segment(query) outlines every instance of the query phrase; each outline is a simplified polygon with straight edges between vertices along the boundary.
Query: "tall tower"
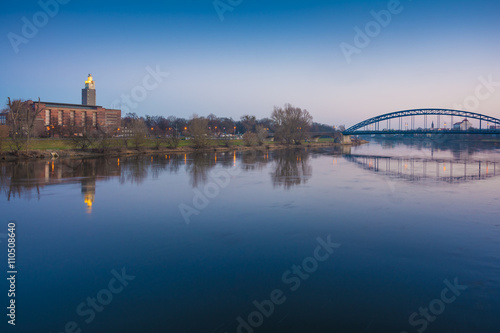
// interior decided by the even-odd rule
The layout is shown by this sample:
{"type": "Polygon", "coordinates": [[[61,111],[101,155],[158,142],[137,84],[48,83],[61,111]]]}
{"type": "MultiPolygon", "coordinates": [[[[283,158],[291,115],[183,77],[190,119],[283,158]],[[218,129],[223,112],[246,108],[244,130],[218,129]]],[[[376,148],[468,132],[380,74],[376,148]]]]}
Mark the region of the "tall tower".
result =
{"type": "Polygon", "coordinates": [[[95,106],[96,104],[96,96],[95,83],[92,77],[90,73],[86,82],[85,80],[85,87],[82,91],[82,104],[85,105],[90,105],[95,106]]]}

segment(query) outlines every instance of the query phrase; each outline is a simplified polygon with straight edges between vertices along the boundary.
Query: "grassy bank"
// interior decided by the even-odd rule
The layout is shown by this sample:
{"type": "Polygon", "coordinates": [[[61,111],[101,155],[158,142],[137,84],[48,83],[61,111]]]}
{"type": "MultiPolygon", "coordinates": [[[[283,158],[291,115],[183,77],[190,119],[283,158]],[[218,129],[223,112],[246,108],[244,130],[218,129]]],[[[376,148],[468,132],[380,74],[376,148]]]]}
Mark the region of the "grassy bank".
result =
{"type": "MultiPolygon", "coordinates": [[[[47,139],[32,139],[30,146],[30,150],[41,151],[47,150],[49,151],[72,150],[76,148],[72,144],[71,139],[54,139],[51,138],[47,139]]],[[[124,139],[112,138],[110,142],[109,148],[114,149],[129,148],[133,147],[129,141],[128,148],[124,143],[124,139]]],[[[154,140],[149,138],[139,147],[145,149],[151,149],[156,148],[154,140]]],[[[210,143],[210,147],[227,147],[222,140],[212,140],[210,143]]],[[[180,140],[179,148],[189,147],[193,143],[188,140],[180,140]]],[[[244,144],[242,140],[230,140],[230,146],[243,146],[244,144]]],[[[9,148],[9,139],[4,139],[4,152],[8,152],[9,148]]],[[[320,139],[318,143],[333,143],[333,139],[320,139]]],[[[264,143],[264,145],[273,145],[276,143],[269,141],[264,143]]],[[[163,143],[159,147],[165,148],[167,144],[163,143]]]]}
{"type": "MultiPolygon", "coordinates": [[[[226,151],[259,149],[260,150],[282,149],[298,147],[316,147],[341,146],[328,139],[322,139],[317,142],[304,142],[300,145],[286,145],[269,141],[260,146],[246,146],[242,140],[231,140],[228,145],[221,140],[212,140],[206,148],[200,149],[196,149],[192,147],[192,142],[188,140],[182,140],[177,148],[168,148],[164,142],[157,148],[154,139],[148,139],[138,148],[131,146],[129,142],[126,146],[123,139],[110,139],[109,144],[104,152],[97,147],[91,147],[85,150],[75,149],[70,139],[33,139],[30,145],[30,149],[28,153],[24,150],[18,153],[10,152],[8,142],[4,142],[4,151],[0,153],[0,159],[5,160],[27,159],[34,158],[52,158],[54,152],[61,157],[74,157],[114,156],[133,155],[163,153],[189,153],[201,151],[226,151]]],[[[353,145],[358,145],[366,142],[354,142],[353,145]]]]}

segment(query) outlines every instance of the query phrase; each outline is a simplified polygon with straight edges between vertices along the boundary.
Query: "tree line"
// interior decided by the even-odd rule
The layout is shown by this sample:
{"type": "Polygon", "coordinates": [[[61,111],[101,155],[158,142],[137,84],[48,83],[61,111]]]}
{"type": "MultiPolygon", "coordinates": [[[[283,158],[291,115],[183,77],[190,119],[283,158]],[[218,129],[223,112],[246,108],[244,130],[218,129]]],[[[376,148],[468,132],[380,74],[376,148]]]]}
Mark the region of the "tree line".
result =
{"type": "MultiPolygon", "coordinates": [[[[104,151],[110,144],[109,138],[121,138],[126,148],[131,147],[140,148],[148,138],[153,141],[153,145],[158,148],[163,144],[171,148],[176,148],[182,139],[188,139],[193,147],[198,148],[206,147],[215,139],[221,140],[225,146],[229,146],[233,138],[241,138],[247,146],[262,145],[272,136],[275,142],[287,144],[299,144],[306,139],[309,132],[332,132],[332,126],[313,122],[313,118],[307,110],[286,103],[283,107],[275,107],[269,118],[258,119],[253,115],[243,115],[240,119],[236,120],[211,114],[205,117],[194,114],[190,119],[181,118],[173,116],[166,117],[159,115],[147,115],[142,117],[134,113],[127,113],[121,120],[121,127],[110,131],[87,124],[84,128],[70,128],[66,126],[52,126],[47,131],[42,122],[36,121],[43,110],[39,107],[40,103],[36,103],[34,108],[27,101],[19,100],[11,101],[9,97],[7,107],[1,111],[7,115],[7,129],[0,127],[0,138],[6,136],[8,130],[9,142],[10,149],[17,152],[23,149],[29,150],[30,142],[33,137],[55,136],[71,138],[75,147],[83,150],[93,147],[104,151]]],[[[2,148],[2,142],[6,139],[0,139],[0,152],[2,148]]]]}

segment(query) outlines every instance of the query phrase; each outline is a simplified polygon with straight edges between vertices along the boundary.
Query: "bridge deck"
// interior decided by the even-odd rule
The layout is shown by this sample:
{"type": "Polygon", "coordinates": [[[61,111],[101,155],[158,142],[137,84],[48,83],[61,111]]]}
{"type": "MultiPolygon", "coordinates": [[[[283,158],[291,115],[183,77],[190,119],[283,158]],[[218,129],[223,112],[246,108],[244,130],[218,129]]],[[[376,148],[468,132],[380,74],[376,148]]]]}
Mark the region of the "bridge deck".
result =
{"type": "Polygon", "coordinates": [[[343,135],[379,135],[386,134],[384,135],[405,134],[447,134],[445,135],[452,134],[472,134],[476,135],[481,134],[500,134],[500,129],[494,130],[471,130],[467,131],[455,130],[437,130],[429,129],[427,130],[381,130],[383,131],[378,130],[352,131],[354,132],[348,131],[343,132],[343,135]]]}

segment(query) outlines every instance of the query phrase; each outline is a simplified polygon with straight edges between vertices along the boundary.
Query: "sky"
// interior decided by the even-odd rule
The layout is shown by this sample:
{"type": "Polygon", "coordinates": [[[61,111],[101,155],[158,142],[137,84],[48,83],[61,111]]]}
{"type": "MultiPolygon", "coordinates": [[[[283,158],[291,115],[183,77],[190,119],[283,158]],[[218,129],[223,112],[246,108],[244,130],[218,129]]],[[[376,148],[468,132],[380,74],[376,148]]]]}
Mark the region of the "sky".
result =
{"type": "Polygon", "coordinates": [[[0,60],[3,76],[0,82],[0,101],[6,101],[8,97],[66,103],[81,103],[81,90],[90,72],[95,80],[98,106],[121,108],[124,116],[127,112],[188,118],[195,114],[205,116],[211,114],[238,119],[246,113],[260,118],[269,117],[274,107],[289,103],[308,110],[316,122],[349,126],[368,118],[389,112],[419,108],[448,108],[473,111],[500,118],[500,71],[499,60],[500,2],[493,0],[465,1],[418,0],[358,1],[193,0],[153,1],[58,0],[20,0],[3,3],[0,15],[0,60]]]}

